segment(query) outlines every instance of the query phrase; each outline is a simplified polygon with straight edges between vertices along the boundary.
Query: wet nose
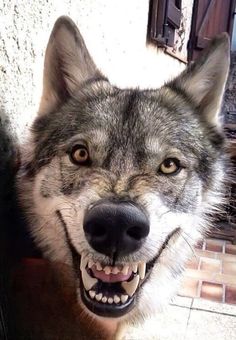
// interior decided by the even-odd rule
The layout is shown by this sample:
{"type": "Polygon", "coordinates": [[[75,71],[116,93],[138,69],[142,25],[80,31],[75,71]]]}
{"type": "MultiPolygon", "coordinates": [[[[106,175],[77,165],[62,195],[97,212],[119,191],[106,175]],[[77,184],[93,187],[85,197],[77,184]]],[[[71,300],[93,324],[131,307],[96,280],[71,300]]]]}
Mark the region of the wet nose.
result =
{"type": "Polygon", "coordinates": [[[129,254],[138,250],[142,245],[149,232],[149,221],[145,213],[135,204],[128,202],[103,202],[97,204],[88,211],[84,219],[84,231],[88,242],[92,248],[101,253],[106,255],[111,256],[115,253],[120,256],[129,254]]]}

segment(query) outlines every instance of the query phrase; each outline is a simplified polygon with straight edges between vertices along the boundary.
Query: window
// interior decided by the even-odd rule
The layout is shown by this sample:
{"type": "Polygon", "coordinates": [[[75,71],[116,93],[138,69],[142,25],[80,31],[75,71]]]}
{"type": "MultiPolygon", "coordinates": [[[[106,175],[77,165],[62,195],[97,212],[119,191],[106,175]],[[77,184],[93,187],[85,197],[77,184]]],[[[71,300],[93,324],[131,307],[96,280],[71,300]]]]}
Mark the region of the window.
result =
{"type": "Polygon", "coordinates": [[[188,46],[188,61],[195,60],[203,48],[205,48],[209,41],[215,36],[220,33],[224,32],[228,32],[231,37],[232,32],[234,15],[235,4],[235,0],[195,0],[194,2],[191,31],[188,46]]]}
{"type": "Polygon", "coordinates": [[[181,6],[182,0],[165,0],[161,1],[155,0],[150,1],[149,23],[148,36],[148,40],[155,41],[158,46],[166,46],[173,47],[175,39],[175,30],[180,27],[181,15],[181,6]]]}

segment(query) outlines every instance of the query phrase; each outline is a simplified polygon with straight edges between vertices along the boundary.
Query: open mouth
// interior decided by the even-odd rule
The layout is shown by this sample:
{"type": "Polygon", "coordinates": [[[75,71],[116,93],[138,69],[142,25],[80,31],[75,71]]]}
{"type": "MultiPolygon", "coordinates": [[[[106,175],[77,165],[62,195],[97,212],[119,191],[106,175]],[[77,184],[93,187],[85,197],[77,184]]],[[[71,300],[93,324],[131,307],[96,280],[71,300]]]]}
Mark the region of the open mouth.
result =
{"type": "Polygon", "coordinates": [[[147,269],[146,263],[142,262],[117,266],[104,266],[99,262],[95,262],[83,253],[82,253],[80,267],[81,275],[81,279],[83,287],[81,294],[83,301],[89,310],[98,315],[109,317],[119,317],[125,314],[133,308],[135,303],[135,297],[139,287],[144,280],[146,275],[147,269]]]}
{"type": "Polygon", "coordinates": [[[157,255],[149,262],[128,263],[123,265],[111,266],[106,265],[92,259],[90,254],[84,252],[80,255],[76,250],[70,240],[66,225],[61,214],[58,210],[57,215],[61,221],[65,231],[67,241],[72,254],[75,272],[79,274],[80,282],[80,294],[83,302],[88,309],[93,313],[100,316],[109,317],[120,317],[126,314],[135,307],[137,300],[139,289],[148,277],[164,250],[175,236],[179,237],[180,228],[178,227],[171,232],[166,238],[161,247],[157,255]],[[78,261],[80,261],[80,275],[78,272],[78,261]]]}

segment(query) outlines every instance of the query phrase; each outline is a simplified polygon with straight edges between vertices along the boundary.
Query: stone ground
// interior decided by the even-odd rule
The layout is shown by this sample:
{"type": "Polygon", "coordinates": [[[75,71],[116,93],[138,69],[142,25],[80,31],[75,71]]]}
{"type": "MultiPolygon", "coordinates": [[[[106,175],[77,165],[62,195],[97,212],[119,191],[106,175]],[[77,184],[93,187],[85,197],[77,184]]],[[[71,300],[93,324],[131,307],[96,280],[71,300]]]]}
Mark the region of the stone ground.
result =
{"type": "Polygon", "coordinates": [[[125,340],[181,340],[231,340],[236,339],[236,246],[228,241],[207,238],[203,240],[196,246],[195,253],[192,260],[188,264],[182,284],[178,294],[163,315],[147,321],[145,328],[142,331],[133,329],[125,336],[125,340]]]}

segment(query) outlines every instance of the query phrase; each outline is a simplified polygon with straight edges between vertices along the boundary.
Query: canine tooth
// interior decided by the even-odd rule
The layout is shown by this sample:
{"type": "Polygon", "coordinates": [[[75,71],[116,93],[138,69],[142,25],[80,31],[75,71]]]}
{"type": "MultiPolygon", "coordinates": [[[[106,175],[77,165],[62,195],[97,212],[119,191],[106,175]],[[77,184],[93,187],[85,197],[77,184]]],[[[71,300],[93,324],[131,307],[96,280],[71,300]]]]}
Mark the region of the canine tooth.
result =
{"type": "Polygon", "coordinates": [[[125,289],[126,293],[130,296],[132,296],[136,290],[138,286],[140,277],[141,276],[137,275],[133,278],[133,280],[129,282],[125,281],[121,284],[124,289],[125,289]]]}
{"type": "Polygon", "coordinates": [[[129,265],[126,264],[123,268],[122,273],[125,275],[127,275],[129,270],[129,265]]]}
{"type": "Polygon", "coordinates": [[[105,303],[107,302],[107,297],[104,296],[102,299],[102,302],[105,303]]]}
{"type": "Polygon", "coordinates": [[[118,267],[113,267],[112,272],[114,274],[118,274],[120,271],[118,267]]]}
{"type": "Polygon", "coordinates": [[[133,272],[136,273],[137,273],[138,266],[136,262],[134,265],[133,263],[133,272]]]}
{"type": "Polygon", "coordinates": [[[116,294],[114,297],[114,301],[117,305],[120,301],[120,296],[119,298],[116,294]]]}
{"type": "Polygon", "coordinates": [[[81,271],[83,284],[84,284],[85,289],[88,291],[96,284],[98,280],[94,278],[93,278],[89,275],[84,267],[82,267],[81,271]]]}
{"type": "Polygon", "coordinates": [[[113,303],[113,298],[109,297],[108,299],[108,303],[111,304],[113,303]]]}
{"type": "Polygon", "coordinates": [[[124,303],[128,300],[128,295],[121,295],[121,302],[124,303]]]}
{"type": "Polygon", "coordinates": [[[139,273],[140,279],[144,279],[146,270],[146,263],[144,262],[140,262],[138,266],[139,269],[139,273]]]}
{"type": "Polygon", "coordinates": [[[88,263],[88,267],[91,268],[92,267],[94,263],[93,260],[89,259],[88,263]]]}
{"type": "Polygon", "coordinates": [[[102,269],[102,267],[100,263],[98,262],[96,262],[96,269],[99,271],[103,270],[102,269]]]}
{"type": "Polygon", "coordinates": [[[81,257],[80,266],[80,270],[81,270],[87,266],[88,260],[87,256],[83,253],[82,253],[81,257]]]}
{"type": "Polygon", "coordinates": [[[89,294],[92,299],[94,298],[96,293],[94,293],[96,292],[91,290],[90,289],[89,294]]]}
{"type": "Polygon", "coordinates": [[[111,268],[108,266],[107,265],[104,269],[105,274],[108,275],[111,273],[111,268]]]}
{"type": "Polygon", "coordinates": [[[101,301],[103,295],[101,294],[103,293],[100,293],[95,296],[95,297],[97,301],[101,301]]]}

